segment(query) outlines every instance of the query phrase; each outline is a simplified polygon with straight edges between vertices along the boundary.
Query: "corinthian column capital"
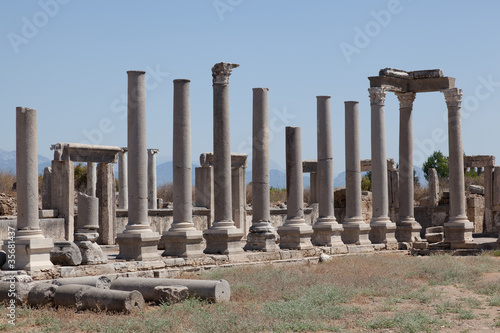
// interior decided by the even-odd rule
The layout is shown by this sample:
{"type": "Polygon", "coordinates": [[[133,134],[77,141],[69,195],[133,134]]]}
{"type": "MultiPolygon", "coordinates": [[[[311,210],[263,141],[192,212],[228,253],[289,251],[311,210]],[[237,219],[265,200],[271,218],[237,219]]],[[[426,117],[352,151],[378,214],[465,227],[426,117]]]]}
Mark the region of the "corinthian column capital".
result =
{"type": "Polygon", "coordinates": [[[399,101],[400,105],[400,109],[404,108],[408,108],[412,109],[414,100],[415,100],[416,94],[415,92],[397,92],[396,95],[399,101]]]}
{"type": "Polygon", "coordinates": [[[386,92],[386,88],[380,87],[373,87],[368,89],[371,105],[384,105],[385,101],[386,92]]]}
{"type": "Polygon", "coordinates": [[[462,89],[455,88],[451,88],[449,89],[441,90],[445,97],[446,103],[448,107],[461,107],[462,98],[463,94],[462,89]]]}
{"type": "Polygon", "coordinates": [[[221,62],[214,65],[212,68],[213,84],[216,85],[224,85],[229,84],[229,77],[231,74],[233,68],[235,68],[239,67],[239,64],[234,64],[221,62]]]}

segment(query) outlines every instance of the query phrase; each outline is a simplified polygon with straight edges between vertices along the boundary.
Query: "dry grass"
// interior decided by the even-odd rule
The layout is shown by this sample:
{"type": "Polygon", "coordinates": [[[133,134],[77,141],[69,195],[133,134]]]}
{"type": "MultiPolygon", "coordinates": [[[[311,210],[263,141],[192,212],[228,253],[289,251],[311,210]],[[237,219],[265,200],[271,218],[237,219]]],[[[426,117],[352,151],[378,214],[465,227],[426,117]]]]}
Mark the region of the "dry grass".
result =
{"type": "MultiPolygon", "coordinates": [[[[498,283],[500,272],[500,258],[487,255],[475,257],[453,257],[449,256],[413,257],[396,254],[380,254],[336,257],[331,262],[318,265],[268,266],[248,266],[213,270],[197,274],[185,274],[184,278],[225,279],[230,282],[232,293],[231,302],[212,304],[193,299],[174,305],[151,306],[144,311],[128,315],[97,313],[87,311],[79,313],[66,309],[50,309],[34,310],[26,308],[18,309],[17,331],[72,332],[249,332],[349,331],[431,332],[437,331],[460,332],[465,327],[473,331],[486,327],[494,331],[495,325],[500,325],[500,287],[498,283]]],[[[14,331],[13,327],[2,323],[0,329],[14,331]]],[[[0,312],[6,313],[6,308],[0,308],[0,312]]]]}
{"type": "Polygon", "coordinates": [[[16,181],[16,177],[13,172],[2,171],[0,174],[0,193],[2,193],[10,195],[15,195],[16,192],[13,190],[13,186],[16,181]]]}
{"type": "Polygon", "coordinates": [[[167,183],[159,186],[157,190],[157,197],[163,199],[164,202],[173,202],[173,183],[167,183]]]}

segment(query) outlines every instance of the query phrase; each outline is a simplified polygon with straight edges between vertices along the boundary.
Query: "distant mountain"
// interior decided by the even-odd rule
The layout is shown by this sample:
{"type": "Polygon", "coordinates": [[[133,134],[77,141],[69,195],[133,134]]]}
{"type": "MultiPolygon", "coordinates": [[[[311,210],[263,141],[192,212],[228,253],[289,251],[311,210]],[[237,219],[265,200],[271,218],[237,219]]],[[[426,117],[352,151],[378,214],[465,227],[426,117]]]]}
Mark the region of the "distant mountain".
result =
{"type": "MultiPolygon", "coordinates": [[[[0,170],[9,172],[16,173],[16,151],[5,151],[0,148],[0,170]]],[[[44,167],[51,165],[51,160],[42,155],[38,155],[38,170],[39,174],[43,174],[44,167]]]]}
{"type": "MultiPolygon", "coordinates": [[[[167,183],[173,182],[173,161],[170,161],[157,165],[157,184],[160,185],[167,183]]],[[[195,168],[200,166],[192,164],[192,181],[193,187],[195,184],[195,168]]]]}

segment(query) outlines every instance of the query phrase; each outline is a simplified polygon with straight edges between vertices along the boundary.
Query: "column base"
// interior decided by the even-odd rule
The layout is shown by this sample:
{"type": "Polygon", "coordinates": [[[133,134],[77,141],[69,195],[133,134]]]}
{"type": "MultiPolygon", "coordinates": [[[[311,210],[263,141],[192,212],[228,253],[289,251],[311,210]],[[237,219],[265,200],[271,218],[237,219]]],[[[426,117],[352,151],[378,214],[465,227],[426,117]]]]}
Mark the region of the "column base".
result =
{"type": "Polygon", "coordinates": [[[334,217],[319,217],[316,223],[312,226],[313,232],[311,239],[312,244],[316,246],[322,246],[333,247],[344,246],[344,243],[342,241],[341,236],[343,229],[343,225],[338,223],[334,217]]]}
{"type": "Polygon", "coordinates": [[[223,229],[219,228],[210,229],[203,231],[203,237],[206,241],[206,247],[204,251],[205,254],[211,254],[234,255],[243,254],[243,244],[242,240],[244,233],[240,230],[233,226],[232,228],[223,229]]]}
{"type": "Polygon", "coordinates": [[[119,246],[119,252],[117,259],[141,261],[145,261],[160,260],[161,258],[158,252],[158,242],[160,238],[159,233],[155,232],[146,232],[142,233],[121,233],[117,235],[116,242],[119,246]]]}
{"type": "Polygon", "coordinates": [[[85,265],[89,265],[106,264],[108,261],[107,257],[102,251],[101,247],[94,241],[87,240],[85,241],[75,241],[75,243],[79,248],[81,253],[82,259],[81,264],[85,265]]]}
{"type": "Polygon", "coordinates": [[[162,254],[162,256],[171,256],[187,258],[198,258],[203,256],[201,245],[203,240],[202,231],[194,229],[180,230],[171,230],[164,232],[161,238],[160,243],[164,245],[165,250],[162,254]]]}
{"type": "Polygon", "coordinates": [[[311,240],[311,237],[313,233],[313,230],[311,226],[306,224],[304,219],[295,219],[291,220],[286,220],[284,225],[279,227],[278,228],[277,232],[280,236],[280,243],[279,245],[280,249],[299,250],[312,249],[313,247],[311,240]]]}
{"type": "Polygon", "coordinates": [[[54,246],[53,240],[49,238],[19,239],[16,238],[14,242],[8,240],[4,240],[3,249],[6,253],[7,258],[7,262],[3,265],[2,270],[22,270],[29,271],[54,268],[54,266],[50,260],[50,252],[54,246]],[[10,261],[9,255],[13,254],[15,255],[15,263],[10,261]],[[10,253],[9,244],[12,249],[12,244],[14,244],[15,253],[10,253]]]}
{"type": "Polygon", "coordinates": [[[407,217],[402,220],[396,223],[396,231],[395,235],[398,242],[406,242],[410,243],[415,242],[421,242],[420,232],[422,228],[420,224],[412,217],[407,217]]]}
{"type": "Polygon", "coordinates": [[[369,224],[365,223],[362,218],[345,218],[343,224],[342,241],[347,245],[371,245],[369,234],[371,229],[369,224]]]}
{"type": "Polygon", "coordinates": [[[396,224],[392,222],[387,216],[383,217],[377,217],[372,219],[370,223],[370,227],[371,229],[369,235],[370,241],[374,244],[397,244],[397,241],[395,237],[396,224]]]}
{"type": "Polygon", "coordinates": [[[474,229],[474,224],[468,220],[464,214],[459,216],[450,217],[448,222],[444,223],[444,238],[443,242],[448,243],[458,243],[473,242],[472,234],[474,229]]]}
{"type": "Polygon", "coordinates": [[[247,240],[243,250],[248,251],[254,251],[273,252],[277,251],[279,248],[276,243],[277,238],[275,232],[250,232],[247,236],[247,240]]]}

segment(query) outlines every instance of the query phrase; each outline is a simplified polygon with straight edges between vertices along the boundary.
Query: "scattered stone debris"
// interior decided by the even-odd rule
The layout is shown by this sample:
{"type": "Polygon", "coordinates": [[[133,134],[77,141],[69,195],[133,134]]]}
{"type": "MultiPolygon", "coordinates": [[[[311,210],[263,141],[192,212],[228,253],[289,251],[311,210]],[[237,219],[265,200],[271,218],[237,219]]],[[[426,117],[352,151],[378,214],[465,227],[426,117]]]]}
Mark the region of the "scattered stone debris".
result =
{"type": "Polygon", "coordinates": [[[16,215],[17,213],[17,202],[16,197],[3,193],[0,193],[0,216],[11,215],[16,215]]]}

